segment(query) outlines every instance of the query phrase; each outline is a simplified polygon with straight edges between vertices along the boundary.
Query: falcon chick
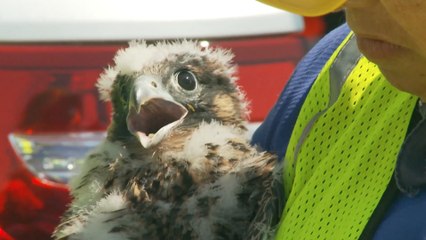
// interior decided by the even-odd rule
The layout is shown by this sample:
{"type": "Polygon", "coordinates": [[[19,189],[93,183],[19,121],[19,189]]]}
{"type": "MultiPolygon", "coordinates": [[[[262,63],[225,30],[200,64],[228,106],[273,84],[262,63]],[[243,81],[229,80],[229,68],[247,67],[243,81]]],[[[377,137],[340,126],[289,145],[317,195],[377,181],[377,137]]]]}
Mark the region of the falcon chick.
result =
{"type": "Polygon", "coordinates": [[[233,53],[222,49],[203,48],[195,41],[160,42],[150,45],[143,41],[135,41],[130,43],[128,48],[119,51],[114,58],[115,65],[102,73],[97,85],[102,99],[112,102],[113,113],[105,141],[87,157],[80,173],[71,183],[72,202],[53,235],[55,239],[151,239],[258,239],[272,236],[273,228],[278,222],[282,207],[282,190],[280,172],[274,155],[258,151],[249,144],[246,126],[247,106],[244,96],[236,85],[236,68],[232,63],[233,53]]]}

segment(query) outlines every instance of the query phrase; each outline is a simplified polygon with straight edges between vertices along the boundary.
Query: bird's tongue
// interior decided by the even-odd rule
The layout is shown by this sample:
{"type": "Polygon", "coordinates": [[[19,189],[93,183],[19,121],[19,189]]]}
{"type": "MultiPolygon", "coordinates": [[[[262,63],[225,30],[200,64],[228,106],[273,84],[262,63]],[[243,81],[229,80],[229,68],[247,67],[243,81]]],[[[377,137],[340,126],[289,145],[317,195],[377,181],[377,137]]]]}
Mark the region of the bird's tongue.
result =
{"type": "Polygon", "coordinates": [[[136,109],[131,108],[127,119],[127,123],[129,131],[138,137],[142,145],[147,148],[157,143],[175,126],[180,123],[187,113],[187,110],[182,106],[172,102],[159,98],[155,98],[144,103],[141,107],[139,113],[138,113],[136,109]]]}

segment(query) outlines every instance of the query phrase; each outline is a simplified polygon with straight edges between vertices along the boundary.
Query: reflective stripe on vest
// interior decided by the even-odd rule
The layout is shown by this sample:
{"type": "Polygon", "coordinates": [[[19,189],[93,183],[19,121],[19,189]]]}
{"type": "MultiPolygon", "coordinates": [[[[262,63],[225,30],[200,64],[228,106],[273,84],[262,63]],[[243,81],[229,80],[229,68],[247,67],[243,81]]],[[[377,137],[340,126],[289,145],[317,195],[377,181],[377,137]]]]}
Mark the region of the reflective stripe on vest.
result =
{"type": "Polygon", "coordinates": [[[287,200],[276,239],[358,239],[385,190],[392,176],[398,152],[405,137],[413,109],[416,103],[416,98],[393,87],[384,78],[375,64],[370,62],[359,54],[352,32],[343,42],[327,62],[314,83],[303,105],[293,131],[285,157],[284,181],[287,200]]]}

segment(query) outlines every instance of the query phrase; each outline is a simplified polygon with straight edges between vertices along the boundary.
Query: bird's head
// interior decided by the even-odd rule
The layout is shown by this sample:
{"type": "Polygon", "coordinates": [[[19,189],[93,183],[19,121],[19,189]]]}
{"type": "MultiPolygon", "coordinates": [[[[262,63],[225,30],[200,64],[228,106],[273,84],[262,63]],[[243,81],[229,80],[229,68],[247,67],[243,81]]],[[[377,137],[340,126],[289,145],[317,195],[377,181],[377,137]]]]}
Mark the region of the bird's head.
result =
{"type": "Polygon", "coordinates": [[[216,121],[226,125],[234,125],[243,129],[247,114],[247,105],[243,95],[236,84],[235,67],[232,63],[232,52],[221,49],[203,48],[196,42],[190,41],[160,42],[150,45],[143,41],[130,42],[130,47],[118,51],[114,59],[115,65],[106,70],[101,76],[97,85],[102,99],[112,101],[113,111],[112,121],[109,131],[109,138],[121,139],[128,137],[136,137],[145,149],[157,144],[174,129],[197,126],[202,122],[216,121]]]}

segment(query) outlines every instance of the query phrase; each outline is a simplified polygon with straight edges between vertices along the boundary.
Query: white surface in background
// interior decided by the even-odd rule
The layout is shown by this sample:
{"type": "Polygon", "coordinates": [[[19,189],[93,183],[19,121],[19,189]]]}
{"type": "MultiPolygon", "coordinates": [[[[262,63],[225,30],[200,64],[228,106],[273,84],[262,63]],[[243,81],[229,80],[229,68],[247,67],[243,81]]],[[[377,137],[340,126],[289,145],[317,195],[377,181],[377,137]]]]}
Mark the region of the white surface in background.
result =
{"type": "Polygon", "coordinates": [[[301,31],[303,27],[303,21],[301,17],[260,3],[253,0],[218,0],[214,1],[186,0],[175,1],[155,0],[148,1],[144,0],[0,0],[0,41],[66,41],[91,40],[95,41],[104,40],[125,40],[138,38],[151,39],[178,38],[202,38],[256,35],[281,33],[301,31]]]}

